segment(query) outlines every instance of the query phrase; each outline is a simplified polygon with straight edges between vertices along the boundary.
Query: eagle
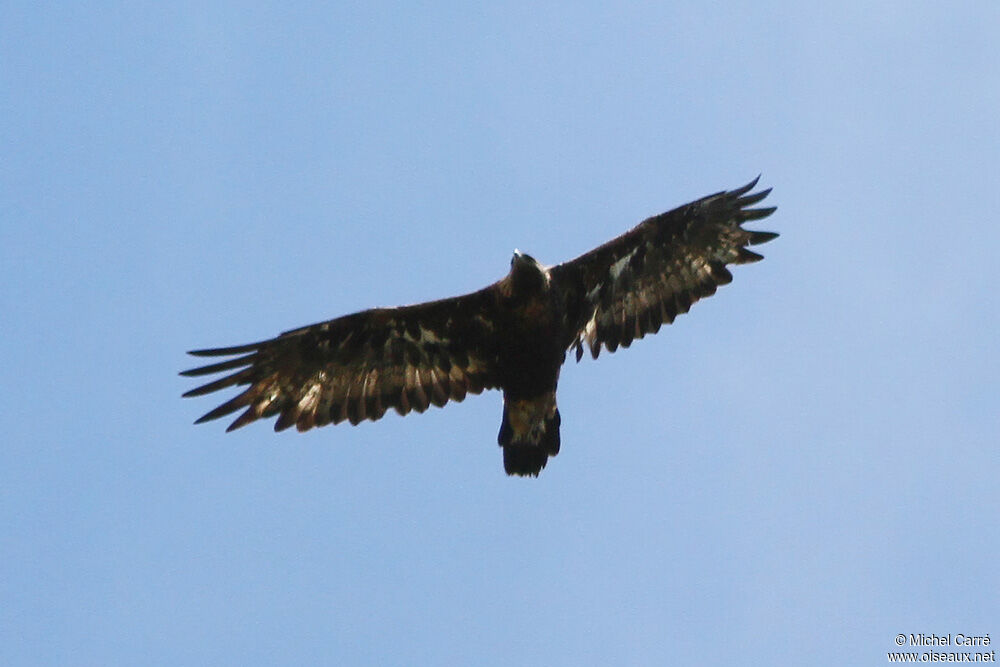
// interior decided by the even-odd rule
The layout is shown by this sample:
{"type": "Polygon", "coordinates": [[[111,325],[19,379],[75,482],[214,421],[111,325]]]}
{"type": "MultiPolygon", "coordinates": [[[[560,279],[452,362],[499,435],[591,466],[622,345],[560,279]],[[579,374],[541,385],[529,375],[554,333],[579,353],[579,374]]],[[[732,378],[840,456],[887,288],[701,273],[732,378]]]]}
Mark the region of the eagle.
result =
{"type": "Polygon", "coordinates": [[[762,256],[746,248],[775,239],[776,233],[742,229],[744,223],[770,216],[776,207],[752,207],[766,197],[771,189],[751,193],[760,177],[745,186],[712,194],[643,221],[626,233],[568,262],[548,267],[515,249],[507,276],[478,291],[450,298],[400,307],[370,309],[288,331],[263,342],[188,352],[197,357],[231,357],[180,373],[184,376],[227,375],[184,393],[185,398],[246,385],[239,394],[200,417],[195,423],[207,422],[242,410],[226,431],[275,416],[275,432],[294,426],[299,432],[330,424],[380,419],[391,408],[402,416],[495,388],[503,391],[503,412],[498,438],[507,475],[536,476],[560,450],[560,416],[556,399],[557,384],[566,353],[572,351],[579,363],[586,347],[595,360],[603,348],[610,353],[660,329],[733,278],[727,266],[760,261],[762,256]]]}

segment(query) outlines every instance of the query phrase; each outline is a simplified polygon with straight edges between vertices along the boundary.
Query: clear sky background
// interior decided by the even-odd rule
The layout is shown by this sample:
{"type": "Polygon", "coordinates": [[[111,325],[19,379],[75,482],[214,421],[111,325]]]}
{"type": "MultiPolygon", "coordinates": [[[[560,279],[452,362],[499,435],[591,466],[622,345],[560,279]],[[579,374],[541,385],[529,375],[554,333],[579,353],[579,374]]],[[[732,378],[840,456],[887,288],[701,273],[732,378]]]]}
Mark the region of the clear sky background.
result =
{"type": "Polygon", "coordinates": [[[475,664],[479,665],[884,664],[898,633],[1000,634],[1000,535],[997,250],[1000,240],[1000,3],[987,2],[519,3],[64,3],[4,2],[0,7],[0,422],[0,663],[7,665],[475,664]],[[619,353],[564,367],[560,388],[563,449],[538,479],[507,479],[496,443],[501,399],[497,391],[418,416],[280,435],[261,423],[226,436],[223,423],[192,425],[217,399],[183,399],[187,349],[243,343],[370,306],[415,302],[472,291],[504,275],[515,246],[550,264],[574,257],[654,214],[709,193],[743,184],[761,172],[779,211],[754,228],[781,232],[761,263],[734,269],[735,280],[673,325],[619,353]]]}

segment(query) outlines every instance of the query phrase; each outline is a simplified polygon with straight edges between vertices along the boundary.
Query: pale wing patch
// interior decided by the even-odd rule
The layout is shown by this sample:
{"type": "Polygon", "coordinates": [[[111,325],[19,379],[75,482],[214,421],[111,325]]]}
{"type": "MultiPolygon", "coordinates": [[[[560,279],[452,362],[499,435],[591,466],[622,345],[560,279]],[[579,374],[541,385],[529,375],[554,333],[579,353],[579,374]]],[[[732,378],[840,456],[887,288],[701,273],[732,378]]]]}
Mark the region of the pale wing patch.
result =
{"type": "Polygon", "coordinates": [[[631,260],[636,254],[639,248],[638,246],[637,246],[612,264],[609,270],[609,274],[612,282],[617,282],[622,273],[626,268],[631,260]]]}

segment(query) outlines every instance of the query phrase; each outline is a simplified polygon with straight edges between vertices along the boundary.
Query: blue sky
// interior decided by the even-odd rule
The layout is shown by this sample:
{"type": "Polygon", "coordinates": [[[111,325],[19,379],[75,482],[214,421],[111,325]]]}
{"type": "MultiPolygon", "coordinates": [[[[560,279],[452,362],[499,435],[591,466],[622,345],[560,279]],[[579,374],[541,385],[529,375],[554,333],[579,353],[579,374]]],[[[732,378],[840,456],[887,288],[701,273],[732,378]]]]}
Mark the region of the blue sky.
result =
{"type": "Polygon", "coordinates": [[[4,3],[0,8],[0,319],[3,441],[0,463],[0,664],[368,664],[587,665],[880,664],[898,633],[1000,634],[997,300],[994,283],[1000,202],[1000,5],[986,1],[961,3],[552,3],[337,4],[241,3],[4,3]],[[498,392],[404,419],[279,434],[260,424],[226,436],[222,424],[191,426],[214,399],[181,400],[188,349],[242,343],[367,307],[420,301],[474,290],[502,276],[515,246],[550,264],[571,258],[654,214],[713,191],[740,185],[761,172],[779,211],[756,228],[782,232],[760,264],[734,269],[735,281],[660,333],[618,353],[565,367],[560,385],[563,449],[537,480],[507,479],[495,441],[501,412],[498,392]]]}

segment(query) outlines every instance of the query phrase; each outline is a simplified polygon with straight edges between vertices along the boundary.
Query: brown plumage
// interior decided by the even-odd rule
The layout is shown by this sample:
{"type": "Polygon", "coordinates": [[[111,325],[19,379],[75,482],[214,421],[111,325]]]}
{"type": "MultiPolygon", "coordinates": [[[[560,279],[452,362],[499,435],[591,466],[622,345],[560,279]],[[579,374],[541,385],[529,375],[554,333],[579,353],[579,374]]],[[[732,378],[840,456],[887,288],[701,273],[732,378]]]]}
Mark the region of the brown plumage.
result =
{"type": "Polygon", "coordinates": [[[548,268],[516,250],[507,277],[475,293],[411,306],[367,310],[287,332],[270,340],[241,346],[193,351],[191,355],[235,357],[181,373],[187,377],[234,371],[183,395],[196,396],[233,386],[247,386],[242,392],[198,419],[196,424],[240,412],[227,431],[276,415],[275,431],[295,426],[300,431],[332,423],[378,420],[391,408],[403,415],[497,387],[504,391],[504,409],[499,438],[507,474],[537,475],[560,445],[556,387],[566,350],[574,349],[578,362],[586,346],[596,360],[602,348],[611,352],[655,331],[733,278],[726,265],[755,262],[763,258],[745,247],[769,241],[778,234],[743,230],[741,224],[769,216],[776,208],[749,208],[766,197],[770,190],[748,195],[757,180],[741,188],[709,196],[648,219],[625,234],[569,262],[548,268]]]}

